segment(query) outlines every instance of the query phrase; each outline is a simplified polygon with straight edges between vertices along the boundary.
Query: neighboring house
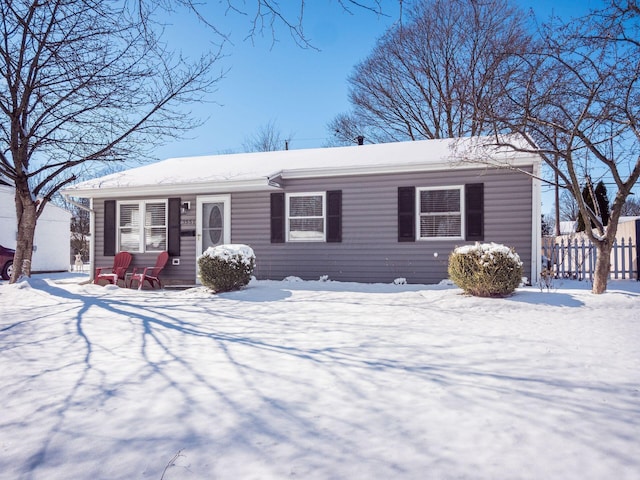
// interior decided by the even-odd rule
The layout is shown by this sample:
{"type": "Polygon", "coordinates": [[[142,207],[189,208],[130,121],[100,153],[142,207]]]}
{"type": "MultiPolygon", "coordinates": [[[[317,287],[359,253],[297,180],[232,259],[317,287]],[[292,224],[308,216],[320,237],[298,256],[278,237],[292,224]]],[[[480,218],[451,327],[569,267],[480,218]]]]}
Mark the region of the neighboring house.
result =
{"type": "Polygon", "coordinates": [[[479,138],[470,139],[417,141],[357,146],[179,158],[174,158],[91,180],[65,189],[64,195],[92,199],[92,260],[96,266],[111,265],[116,251],[126,250],[134,254],[133,266],[153,265],[158,252],[167,249],[172,259],[163,273],[164,282],[193,284],[196,280],[196,259],[208,247],[223,243],[249,244],[257,254],[255,276],[260,279],[282,279],[290,275],[312,280],[327,275],[331,280],[387,283],[402,277],[411,283],[436,283],[447,278],[447,256],[456,246],[476,242],[498,242],[514,247],[524,263],[525,276],[536,279],[540,268],[540,190],[539,179],[540,158],[536,155],[507,152],[479,146],[479,138]]]}
{"type": "MultiPolygon", "coordinates": [[[[633,239],[635,244],[636,232],[636,221],[640,219],[640,216],[621,216],[619,219],[616,232],[616,239],[619,243],[623,239],[628,242],[629,237],[633,239]]],[[[576,221],[560,221],[560,236],[555,238],[556,244],[561,239],[565,240],[576,238],[583,238],[587,241],[586,233],[576,231],[578,222],[576,221]]]]}
{"type": "Polygon", "coordinates": [[[560,224],[560,235],[569,235],[575,233],[577,228],[577,221],[561,221],[560,224]]]}
{"type": "MultiPolygon", "coordinates": [[[[68,271],[70,267],[70,227],[71,213],[49,202],[37,222],[34,240],[34,249],[31,268],[32,272],[68,271]]],[[[14,189],[5,185],[0,185],[0,244],[6,247],[15,249],[17,237],[17,226],[14,189]]]]}
{"type": "Polygon", "coordinates": [[[639,230],[638,226],[640,223],[640,216],[623,216],[619,218],[618,225],[616,233],[616,238],[619,242],[623,239],[628,241],[629,237],[633,239],[633,243],[637,244],[637,242],[640,238],[639,230]]]}

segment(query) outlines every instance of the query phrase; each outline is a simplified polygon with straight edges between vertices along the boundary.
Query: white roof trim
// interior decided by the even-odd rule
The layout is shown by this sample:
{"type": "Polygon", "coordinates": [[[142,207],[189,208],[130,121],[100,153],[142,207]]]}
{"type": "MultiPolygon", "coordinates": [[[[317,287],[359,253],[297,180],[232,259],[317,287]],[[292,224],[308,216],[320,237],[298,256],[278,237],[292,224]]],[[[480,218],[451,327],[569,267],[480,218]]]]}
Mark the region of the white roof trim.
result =
{"type": "Polygon", "coordinates": [[[120,196],[132,197],[158,195],[163,196],[175,194],[177,195],[211,193],[223,193],[243,191],[269,190],[274,188],[269,182],[267,178],[247,181],[204,182],[181,184],[163,184],[144,186],[131,186],[89,189],[68,189],[63,191],[64,194],[74,197],[89,198],[112,198],[120,196]]]}
{"type": "Polygon", "coordinates": [[[542,159],[538,155],[501,149],[495,150],[494,140],[489,137],[469,137],[460,139],[442,139],[343,147],[296,150],[174,158],[86,181],[62,190],[63,194],[76,197],[101,198],[123,196],[177,195],[207,193],[222,193],[238,191],[267,190],[280,187],[279,180],[344,176],[496,168],[518,168],[539,165],[542,159]]]}
{"type": "Polygon", "coordinates": [[[285,179],[297,179],[326,177],[381,174],[396,173],[426,172],[431,171],[454,170],[463,170],[489,168],[497,168],[522,167],[531,166],[535,164],[533,157],[520,158],[507,162],[484,163],[467,161],[462,162],[414,163],[387,165],[381,165],[369,167],[348,166],[346,167],[284,170],[279,173],[271,178],[279,177],[285,179]]]}

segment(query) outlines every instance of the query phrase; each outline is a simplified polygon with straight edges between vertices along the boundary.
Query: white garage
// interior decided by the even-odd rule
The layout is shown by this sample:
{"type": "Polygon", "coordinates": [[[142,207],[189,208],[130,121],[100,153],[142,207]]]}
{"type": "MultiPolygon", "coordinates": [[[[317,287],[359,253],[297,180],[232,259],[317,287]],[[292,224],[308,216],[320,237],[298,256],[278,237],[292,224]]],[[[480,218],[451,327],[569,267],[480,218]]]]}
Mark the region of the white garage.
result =
{"type": "MultiPolygon", "coordinates": [[[[68,271],[70,266],[70,227],[71,213],[64,209],[52,204],[48,203],[45,208],[37,223],[34,241],[34,251],[32,261],[32,272],[68,271]]],[[[17,226],[14,198],[14,189],[8,186],[0,185],[0,245],[14,249],[16,248],[17,226]]]]}

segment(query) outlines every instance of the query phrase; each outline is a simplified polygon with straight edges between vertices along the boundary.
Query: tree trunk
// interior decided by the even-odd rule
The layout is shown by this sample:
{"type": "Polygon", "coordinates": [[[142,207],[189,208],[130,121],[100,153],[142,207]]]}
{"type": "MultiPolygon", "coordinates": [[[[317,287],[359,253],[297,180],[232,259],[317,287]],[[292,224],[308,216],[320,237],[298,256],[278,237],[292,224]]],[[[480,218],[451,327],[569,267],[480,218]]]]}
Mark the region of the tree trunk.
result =
{"type": "Polygon", "coordinates": [[[34,238],[37,216],[37,206],[38,202],[33,200],[25,177],[24,181],[20,179],[16,182],[16,190],[15,199],[18,231],[17,236],[17,243],[14,261],[14,269],[10,283],[15,283],[22,276],[31,277],[31,265],[33,250],[34,238]]]}
{"type": "Polygon", "coordinates": [[[596,244],[597,250],[597,256],[595,268],[595,272],[593,279],[592,293],[597,294],[601,294],[605,292],[607,288],[607,284],[610,274],[610,258],[612,247],[612,243],[607,239],[596,244]]]}

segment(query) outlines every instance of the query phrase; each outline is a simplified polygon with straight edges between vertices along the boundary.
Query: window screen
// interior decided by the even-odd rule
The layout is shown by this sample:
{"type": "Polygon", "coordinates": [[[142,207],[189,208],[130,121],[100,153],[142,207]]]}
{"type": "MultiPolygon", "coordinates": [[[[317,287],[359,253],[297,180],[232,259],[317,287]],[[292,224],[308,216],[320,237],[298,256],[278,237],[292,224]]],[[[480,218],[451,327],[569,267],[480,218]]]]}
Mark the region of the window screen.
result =
{"type": "Polygon", "coordinates": [[[455,188],[439,189],[424,189],[420,190],[419,199],[419,226],[420,238],[460,238],[462,235],[462,212],[461,208],[462,202],[462,190],[460,186],[455,188]]]}
{"type": "Polygon", "coordinates": [[[142,202],[119,203],[118,213],[119,217],[118,224],[119,233],[118,238],[118,251],[143,252],[157,252],[167,250],[167,201],[140,201],[142,202]],[[144,212],[144,220],[142,223],[141,212],[144,212]]]}
{"type": "Polygon", "coordinates": [[[288,198],[288,239],[293,241],[297,240],[324,241],[325,237],[324,194],[310,194],[308,195],[290,195],[288,198]]]}
{"type": "Polygon", "coordinates": [[[120,204],[119,217],[119,251],[139,251],[140,247],[140,221],[139,204],[120,204]]]}
{"type": "Polygon", "coordinates": [[[145,206],[145,225],[144,229],[145,243],[145,251],[163,251],[167,249],[166,207],[166,203],[147,203],[145,206]]]}

